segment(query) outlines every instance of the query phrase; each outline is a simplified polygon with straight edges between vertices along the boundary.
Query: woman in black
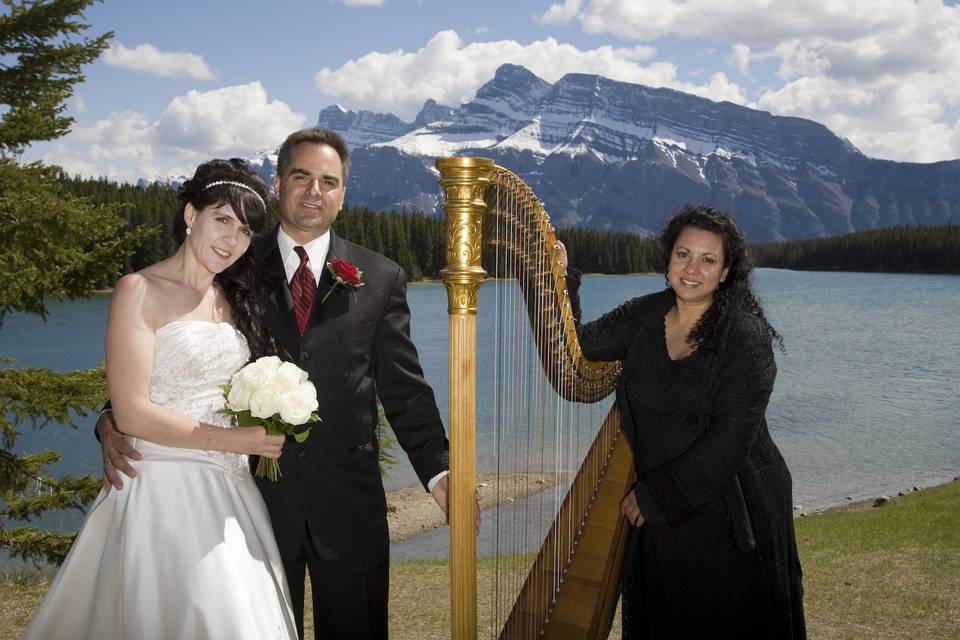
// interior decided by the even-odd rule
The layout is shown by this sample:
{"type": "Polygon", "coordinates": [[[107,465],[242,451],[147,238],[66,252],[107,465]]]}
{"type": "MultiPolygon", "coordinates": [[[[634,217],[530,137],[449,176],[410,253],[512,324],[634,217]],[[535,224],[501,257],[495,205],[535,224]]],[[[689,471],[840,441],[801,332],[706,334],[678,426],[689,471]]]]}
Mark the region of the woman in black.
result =
{"type": "MultiPolygon", "coordinates": [[[[634,453],[638,482],[622,501],[621,512],[635,527],[623,582],[623,638],[725,638],[792,639],[805,637],[801,576],[793,525],[790,474],[768,431],[764,413],[777,375],[771,342],[782,340],[767,320],[748,282],[751,269],[744,237],[728,214],[703,206],[688,206],[671,219],[661,237],[668,290],[629,301],[595,321],[578,327],[583,354],[594,360],[623,360],[624,369],[617,388],[617,401],[634,453]]],[[[568,282],[577,315],[579,274],[570,269],[568,282]]]]}

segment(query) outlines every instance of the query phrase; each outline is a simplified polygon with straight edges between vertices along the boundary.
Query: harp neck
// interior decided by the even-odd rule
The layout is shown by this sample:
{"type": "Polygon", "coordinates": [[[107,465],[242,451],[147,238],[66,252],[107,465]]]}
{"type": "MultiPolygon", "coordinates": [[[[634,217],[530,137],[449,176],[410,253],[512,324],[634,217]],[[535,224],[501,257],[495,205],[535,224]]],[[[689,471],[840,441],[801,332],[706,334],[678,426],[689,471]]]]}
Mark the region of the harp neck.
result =
{"type": "Polygon", "coordinates": [[[479,284],[487,274],[482,265],[482,247],[492,245],[504,254],[510,277],[516,277],[524,298],[543,369],[555,391],[565,399],[583,402],[596,402],[613,392],[621,367],[620,362],[594,362],[584,357],[577,337],[576,324],[566,282],[566,268],[561,264],[548,214],[532,189],[513,173],[485,158],[456,157],[439,159],[437,163],[446,200],[447,225],[446,268],[440,272],[448,290],[448,309],[451,314],[476,313],[479,284]]]}

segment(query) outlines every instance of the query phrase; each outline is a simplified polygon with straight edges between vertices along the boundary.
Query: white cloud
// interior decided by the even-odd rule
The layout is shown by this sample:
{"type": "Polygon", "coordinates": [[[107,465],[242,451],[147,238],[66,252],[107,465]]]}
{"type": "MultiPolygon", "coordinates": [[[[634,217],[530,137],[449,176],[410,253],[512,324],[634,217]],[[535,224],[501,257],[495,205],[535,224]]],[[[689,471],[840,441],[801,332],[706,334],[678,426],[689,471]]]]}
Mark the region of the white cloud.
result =
{"type": "Polygon", "coordinates": [[[76,127],[73,133],[62,139],[55,150],[44,155],[44,160],[87,175],[108,175],[112,178],[133,181],[140,177],[190,174],[198,163],[212,157],[250,156],[258,150],[276,148],[289,133],[304,126],[305,117],[278,100],[270,101],[262,85],[257,81],[248,84],[222,88],[205,92],[192,91],[174,98],[163,110],[158,119],[153,120],[146,114],[133,111],[116,112],[90,125],[76,127]]]}
{"type": "Polygon", "coordinates": [[[146,114],[135,111],[120,111],[85,127],[77,127],[75,137],[85,141],[115,149],[115,153],[122,157],[131,147],[150,143],[154,135],[154,126],[146,114]]]}
{"type": "Polygon", "coordinates": [[[371,52],[336,69],[323,68],[314,77],[318,89],[347,107],[392,113],[411,121],[427,98],[432,98],[443,104],[456,106],[472,98],[478,88],[492,78],[497,67],[505,63],[521,64],[548,82],[554,82],[567,73],[590,73],[621,81],[674,88],[719,100],[746,101],[743,92],[722,73],[714,74],[707,84],[699,85],[678,80],[676,65],[664,62],[640,64],[655,55],[655,49],[645,46],[619,48],[604,46],[585,51],[550,38],[525,45],[511,40],[465,44],[454,31],[441,31],[431,38],[423,48],[409,53],[399,50],[388,52],[371,52]]]}
{"type": "Polygon", "coordinates": [[[76,113],[81,115],[85,113],[87,109],[86,104],[86,100],[82,94],[77,93],[73,96],[72,103],[72,110],[76,113]]]}
{"type": "Polygon", "coordinates": [[[580,11],[581,4],[581,0],[566,0],[562,3],[554,4],[550,6],[546,12],[537,18],[538,22],[547,25],[562,25],[569,24],[580,11]]]}
{"type": "Polygon", "coordinates": [[[486,26],[479,26],[474,29],[474,34],[477,35],[481,35],[485,34],[489,32],[489,28],[486,26]]]}
{"type": "Polygon", "coordinates": [[[960,158],[960,138],[956,111],[960,104],[960,7],[937,0],[864,0],[860,2],[789,0],[590,0],[577,15],[585,31],[595,34],[607,33],[644,43],[668,36],[688,41],[710,41],[731,46],[727,63],[747,76],[753,60],[778,60],[778,84],[761,90],[752,104],[779,114],[810,118],[822,122],[872,156],[902,160],[927,161],[960,158]]]}
{"type": "Polygon", "coordinates": [[[163,111],[157,123],[157,140],[160,144],[190,150],[198,150],[215,155],[246,154],[256,150],[278,146],[289,133],[301,127],[305,120],[303,115],[292,111],[288,105],[280,101],[269,101],[265,90],[258,80],[248,84],[223,88],[205,92],[191,91],[185,95],[174,98],[163,111]]]}
{"type": "Polygon", "coordinates": [[[60,145],[56,157],[44,159],[60,165],[70,172],[91,176],[107,175],[112,178],[132,182],[141,177],[151,177],[162,173],[156,163],[158,153],[154,149],[155,127],[146,114],[132,111],[115,112],[87,127],[78,127],[74,134],[64,139],[67,144],[60,145]]]}
{"type": "Polygon", "coordinates": [[[157,143],[157,127],[147,114],[133,111],[124,111],[115,113],[88,126],[77,127],[73,133],[62,139],[54,152],[49,152],[43,157],[44,161],[60,165],[70,172],[90,176],[106,175],[114,179],[133,182],[142,177],[149,178],[160,175],[178,175],[183,173],[182,168],[198,162],[206,155],[198,152],[187,153],[166,148],[157,143]],[[186,158],[185,164],[177,161],[186,158]]]}
{"type": "MultiPolygon", "coordinates": [[[[866,0],[851,2],[840,0],[817,2],[801,0],[591,0],[579,16],[586,30],[592,33],[611,33],[636,40],[652,40],[668,35],[675,35],[686,38],[705,38],[732,43],[743,43],[753,46],[769,44],[790,38],[819,36],[846,39],[902,24],[915,10],[915,3],[903,0],[866,0]]],[[[929,0],[920,0],[920,4],[930,4],[929,0]]]]}
{"type": "Polygon", "coordinates": [[[97,177],[101,175],[105,175],[102,169],[98,167],[90,161],[76,155],[68,145],[61,142],[58,142],[53,149],[43,154],[40,160],[44,163],[50,165],[56,165],[61,167],[70,175],[78,175],[86,177],[97,177]]]}
{"type": "Polygon", "coordinates": [[[749,76],[749,68],[751,60],[751,50],[749,46],[741,44],[736,44],[731,47],[731,52],[727,59],[727,64],[737,69],[742,76],[749,76]]]}
{"type": "Polygon", "coordinates": [[[856,146],[869,155],[882,158],[927,162],[959,157],[960,153],[960,121],[946,122],[942,93],[936,90],[937,84],[921,77],[913,78],[908,81],[882,76],[871,82],[854,83],[843,80],[820,76],[798,78],[778,89],[766,91],[755,105],[778,114],[800,116],[818,121],[851,140],[856,146]]]}
{"type": "Polygon", "coordinates": [[[187,52],[164,52],[149,44],[141,44],[131,49],[126,47],[121,43],[117,43],[104,52],[102,59],[109,65],[147,73],[153,75],[168,77],[187,77],[199,80],[211,80],[216,79],[216,75],[209,67],[202,56],[187,52]]]}
{"type": "Polygon", "coordinates": [[[356,6],[382,6],[386,0],[339,0],[342,4],[349,7],[356,6]]]}
{"type": "Polygon", "coordinates": [[[676,81],[662,85],[717,101],[727,101],[743,105],[746,101],[746,97],[740,86],[733,82],[722,72],[712,74],[708,83],[704,85],[697,85],[690,83],[676,81]]]}

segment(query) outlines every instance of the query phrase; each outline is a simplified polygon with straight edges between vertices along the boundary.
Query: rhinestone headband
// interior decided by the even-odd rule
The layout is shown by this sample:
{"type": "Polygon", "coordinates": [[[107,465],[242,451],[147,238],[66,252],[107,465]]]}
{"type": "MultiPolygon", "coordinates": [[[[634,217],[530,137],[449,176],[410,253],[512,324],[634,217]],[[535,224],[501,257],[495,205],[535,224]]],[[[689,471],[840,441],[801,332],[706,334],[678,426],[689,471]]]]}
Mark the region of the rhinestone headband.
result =
{"type": "Polygon", "coordinates": [[[204,190],[221,185],[229,185],[236,186],[249,191],[254,194],[264,207],[264,211],[267,208],[264,200],[253,188],[248,185],[237,181],[223,180],[219,180],[210,183],[202,188],[204,190]]]}

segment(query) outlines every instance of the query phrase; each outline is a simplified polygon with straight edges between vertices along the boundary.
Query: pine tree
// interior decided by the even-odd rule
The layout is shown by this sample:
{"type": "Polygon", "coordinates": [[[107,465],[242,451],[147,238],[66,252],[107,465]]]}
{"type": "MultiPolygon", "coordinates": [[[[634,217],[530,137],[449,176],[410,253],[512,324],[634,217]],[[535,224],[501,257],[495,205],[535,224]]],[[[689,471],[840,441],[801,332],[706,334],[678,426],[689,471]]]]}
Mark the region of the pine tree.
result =
{"type": "MultiPolygon", "coordinates": [[[[72,299],[90,294],[95,288],[111,283],[121,267],[123,258],[144,237],[142,233],[128,231],[119,206],[100,205],[64,191],[64,174],[58,167],[18,163],[21,152],[32,142],[56,139],[68,132],[73,120],[65,114],[65,103],[83,77],[80,68],[96,59],[106,47],[109,33],[91,39],[80,36],[89,26],[80,21],[92,0],[4,0],[0,14],[0,331],[5,314],[18,311],[47,316],[46,300],[52,297],[72,299]]],[[[19,557],[61,562],[74,537],[21,524],[51,509],[83,509],[99,490],[100,480],[91,476],[52,478],[46,468],[60,459],[59,453],[48,451],[20,456],[13,453],[19,426],[27,422],[35,428],[51,423],[73,426],[73,416],[85,415],[107,395],[103,367],[63,374],[43,369],[18,369],[6,358],[0,370],[0,539],[0,548],[19,557]]]]}
{"type": "Polygon", "coordinates": [[[841,236],[756,245],[750,249],[758,266],[802,270],[823,270],[922,273],[960,273],[960,225],[948,224],[934,227],[895,227],[855,232],[841,236]]]}

